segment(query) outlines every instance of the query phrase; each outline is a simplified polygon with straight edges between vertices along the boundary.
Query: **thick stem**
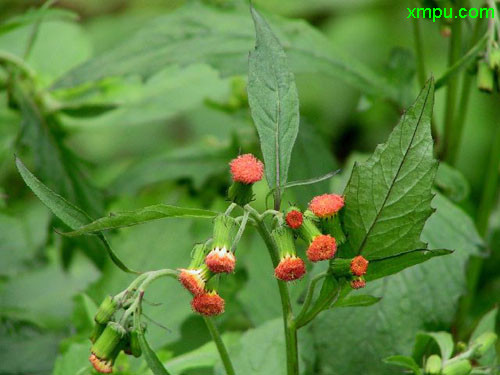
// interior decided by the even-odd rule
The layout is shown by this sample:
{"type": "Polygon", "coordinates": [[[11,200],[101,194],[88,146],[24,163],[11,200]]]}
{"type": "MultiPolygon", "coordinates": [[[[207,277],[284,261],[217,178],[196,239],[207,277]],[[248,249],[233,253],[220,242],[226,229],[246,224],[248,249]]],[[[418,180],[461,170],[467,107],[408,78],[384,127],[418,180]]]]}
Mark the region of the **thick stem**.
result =
{"type": "MultiPolygon", "coordinates": [[[[299,371],[298,364],[297,329],[293,315],[288,288],[286,284],[283,281],[277,280],[280,297],[282,306],[285,335],[287,360],[287,375],[298,375],[299,371]]],[[[251,207],[247,206],[246,207],[256,222],[258,231],[265,243],[271,258],[274,268],[279,264],[279,253],[275,243],[273,240],[269,231],[259,214],[254,211],[251,207]]]]}
{"type": "Polygon", "coordinates": [[[217,328],[214,323],[212,318],[208,317],[204,317],[205,323],[216,346],[218,351],[224,367],[227,375],[235,375],[235,371],[231,361],[226,347],[223,341],[217,328]]]}
{"type": "MultiPolygon", "coordinates": [[[[459,77],[455,76],[448,84],[446,95],[446,107],[444,121],[444,133],[442,147],[442,158],[446,158],[450,147],[450,141],[453,136],[453,132],[456,131],[454,124],[455,112],[457,101],[457,93],[459,85],[459,77]]],[[[462,25],[463,21],[454,19],[452,25],[452,32],[450,42],[450,46],[448,62],[448,67],[452,67],[460,57],[462,42],[462,25]]],[[[456,13],[462,6],[462,1],[458,1],[453,9],[453,13],[456,13]]]]}

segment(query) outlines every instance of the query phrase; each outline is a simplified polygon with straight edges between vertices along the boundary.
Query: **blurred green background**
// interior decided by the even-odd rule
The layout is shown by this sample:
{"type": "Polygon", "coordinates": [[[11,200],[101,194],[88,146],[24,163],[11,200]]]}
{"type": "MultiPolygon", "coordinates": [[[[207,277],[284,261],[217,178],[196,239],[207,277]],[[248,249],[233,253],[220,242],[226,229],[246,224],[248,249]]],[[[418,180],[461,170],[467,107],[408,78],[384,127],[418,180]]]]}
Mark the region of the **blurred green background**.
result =
{"type": "MultiPolygon", "coordinates": [[[[0,53],[19,58],[35,75],[17,88],[9,64],[0,64],[0,357],[0,374],[83,374],[87,365],[89,314],[103,296],[123,290],[131,278],[111,264],[91,237],[68,240],[58,235],[52,228],[65,229],[28,190],[15,169],[14,152],[49,186],[97,218],[113,211],[132,209],[159,202],[222,209],[229,180],[226,163],[240,151],[260,153],[246,98],[246,52],[253,46],[253,40],[234,48],[241,52],[237,57],[225,57],[239,38],[253,37],[248,13],[248,3],[238,0],[187,1],[149,0],[60,0],[40,18],[41,1],[1,0],[0,5],[0,53]],[[213,45],[190,45],[190,17],[196,18],[197,9],[224,16],[224,23],[215,17],[199,20],[213,45]],[[154,65],[135,70],[126,48],[135,48],[135,58],[147,50],[150,58],[163,43],[173,43],[182,40],[154,65]],[[210,58],[202,59],[195,49],[217,50],[210,58]],[[91,77],[103,78],[96,85],[85,79],[91,77]]],[[[330,56],[342,56],[346,69],[369,69],[369,74],[398,89],[391,100],[362,83],[355,84],[329,65],[314,67],[305,62],[295,71],[301,107],[301,129],[292,159],[290,180],[314,177],[341,167],[342,173],[330,182],[290,191],[285,200],[304,204],[314,195],[330,189],[341,192],[354,160],[362,160],[384,141],[421,88],[417,81],[413,26],[406,8],[415,6],[413,1],[389,0],[254,0],[255,5],[269,18],[286,50],[295,43],[328,49],[330,56]]],[[[364,369],[359,360],[378,361],[369,374],[392,373],[379,360],[385,356],[410,350],[416,331],[424,329],[446,329],[465,337],[479,317],[499,302],[500,290],[499,266],[500,216],[495,198],[485,242],[470,236],[459,243],[468,255],[481,251],[491,256],[481,269],[477,293],[466,315],[457,318],[458,297],[466,292],[465,259],[441,265],[450,274],[437,276],[431,268],[416,268],[399,281],[440,289],[439,281],[456,284],[448,296],[432,292],[419,302],[428,304],[403,335],[393,331],[386,325],[368,326],[358,336],[331,323],[343,317],[347,321],[360,309],[348,309],[323,319],[333,332],[340,329],[342,351],[335,357],[318,325],[301,336],[306,373],[353,374],[364,369]],[[384,349],[364,347],[376,334],[384,334],[384,349]]],[[[262,270],[271,266],[256,237],[250,234],[241,247],[241,269],[223,285],[228,311],[219,321],[228,341],[238,346],[237,364],[250,366],[245,374],[269,372],[266,360],[281,353],[282,341],[259,354],[264,364],[256,369],[243,358],[244,349],[280,335],[278,298],[271,276],[262,270]]],[[[454,203],[457,237],[473,228],[484,189],[492,139],[500,123],[499,95],[481,93],[472,83],[470,102],[453,178],[458,197],[441,188],[454,203]]],[[[161,307],[151,307],[148,313],[168,330],[150,324],[149,336],[165,361],[180,374],[209,373],[217,358],[208,336],[201,320],[190,313],[188,296],[171,284],[152,287],[152,302],[163,302],[161,307]]],[[[112,247],[134,268],[185,267],[192,244],[209,236],[210,223],[171,221],[156,222],[111,233],[112,247]]],[[[443,23],[424,20],[421,24],[427,73],[439,78],[447,68],[449,37],[442,36],[443,23]]],[[[374,291],[395,293],[392,300],[410,317],[413,305],[410,286],[404,291],[379,283],[374,291]]],[[[439,137],[442,133],[446,89],[437,90],[434,119],[439,137]]],[[[145,373],[144,362],[122,359],[122,373],[145,373]]],[[[257,207],[265,208],[266,188],[264,182],[257,185],[257,207]]],[[[472,36],[472,20],[463,20],[464,46],[472,36]]],[[[382,314],[390,305],[364,311],[382,314]]],[[[292,286],[295,297],[301,294],[303,284],[292,286]]]]}

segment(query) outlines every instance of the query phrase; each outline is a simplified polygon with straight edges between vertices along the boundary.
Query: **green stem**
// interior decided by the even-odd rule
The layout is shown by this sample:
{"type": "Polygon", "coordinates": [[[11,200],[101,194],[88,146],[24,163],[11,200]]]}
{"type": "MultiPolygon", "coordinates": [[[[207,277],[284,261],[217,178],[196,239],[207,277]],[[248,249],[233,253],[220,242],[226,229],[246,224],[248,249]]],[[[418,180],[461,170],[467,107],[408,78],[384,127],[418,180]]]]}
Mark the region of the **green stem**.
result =
{"type": "MultiPolygon", "coordinates": [[[[442,149],[442,158],[446,159],[450,145],[450,140],[453,136],[453,132],[455,131],[454,124],[454,119],[457,100],[457,93],[459,85],[459,77],[457,76],[449,81],[446,94],[446,105],[444,121],[444,129],[442,149]]],[[[454,19],[452,25],[452,32],[450,41],[450,45],[448,63],[448,67],[452,67],[460,58],[462,42],[462,25],[463,21],[454,19]]],[[[458,1],[453,10],[455,14],[462,6],[462,1],[458,1]]]]}
{"type": "Polygon", "coordinates": [[[225,369],[227,375],[235,375],[235,371],[230,358],[226,347],[223,341],[217,328],[214,323],[212,318],[208,317],[204,317],[204,320],[207,327],[216,346],[225,369]]]}
{"type": "MultiPolygon", "coordinates": [[[[287,375],[298,375],[299,371],[298,364],[297,329],[291,305],[288,287],[283,281],[277,280],[282,307],[286,345],[287,365],[287,375]]],[[[279,252],[274,241],[273,240],[269,231],[259,214],[254,209],[247,205],[245,209],[249,211],[257,224],[258,231],[265,243],[272,261],[273,267],[276,267],[279,263],[279,252]]]]}
{"type": "Polygon", "coordinates": [[[307,312],[312,301],[317,283],[322,279],[327,276],[327,272],[322,272],[313,277],[310,282],[308,288],[304,302],[304,303],[300,312],[296,319],[296,321],[300,321],[303,319],[307,312]]]}
{"type": "Polygon", "coordinates": [[[423,86],[425,85],[427,75],[425,65],[425,59],[423,49],[423,45],[421,33],[421,26],[418,19],[413,22],[413,28],[415,48],[417,60],[417,73],[420,85],[423,86]]]}

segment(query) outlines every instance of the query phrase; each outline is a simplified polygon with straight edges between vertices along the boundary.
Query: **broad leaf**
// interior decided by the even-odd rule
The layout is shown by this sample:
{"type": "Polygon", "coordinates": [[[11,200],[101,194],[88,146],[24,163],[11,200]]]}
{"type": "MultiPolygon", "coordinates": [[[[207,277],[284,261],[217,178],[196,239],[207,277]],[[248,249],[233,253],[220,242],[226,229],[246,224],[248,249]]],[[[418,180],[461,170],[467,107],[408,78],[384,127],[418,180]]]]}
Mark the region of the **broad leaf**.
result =
{"type": "Polygon", "coordinates": [[[156,353],[152,350],[147,342],[143,333],[138,334],[139,343],[146,361],[149,367],[154,375],[168,375],[170,374],[163,365],[156,355],[156,353]]]}
{"type": "Polygon", "coordinates": [[[348,308],[336,309],[325,312],[312,323],[319,352],[322,374],[336,375],[356,373],[366,373],[366,363],[370,363],[370,375],[378,375],[401,374],[399,370],[383,364],[382,359],[395,354],[411,355],[416,336],[419,331],[437,329],[447,329],[451,325],[459,297],[466,291],[465,275],[464,271],[470,255],[476,255],[481,251],[483,244],[475,228],[474,223],[464,212],[439,194],[433,201],[433,206],[437,210],[426,223],[423,233],[423,240],[428,241],[430,248],[449,248],[454,250],[453,254],[435,258],[383,279],[368,283],[362,293],[384,297],[378,304],[363,308],[348,308]],[[331,346],[338,342],[343,344],[331,346]]]}
{"type": "MultiPolygon", "coordinates": [[[[25,166],[19,158],[16,158],[16,166],[23,179],[28,186],[35,194],[53,213],[57,217],[72,229],[76,229],[92,221],[89,215],[63,198],[63,197],[52,191],[33,175],[25,166]]],[[[98,238],[113,262],[121,269],[126,272],[133,273],[137,273],[126,266],[113,251],[105,237],[100,233],[98,238]]]]}
{"type": "MultiPolygon", "coordinates": [[[[247,8],[243,6],[238,9],[226,9],[222,11],[192,0],[171,14],[159,17],[133,36],[128,38],[118,46],[86,62],[70,72],[57,82],[56,87],[72,87],[100,80],[107,77],[125,75],[140,75],[146,78],[169,64],[177,64],[181,65],[204,62],[213,66],[225,76],[230,75],[246,74],[248,53],[254,43],[254,34],[247,8]],[[144,40],[149,41],[145,46],[144,40]]],[[[397,99],[397,92],[391,85],[368,67],[332,48],[330,42],[316,30],[303,21],[273,18],[273,23],[278,29],[290,62],[292,70],[296,73],[321,73],[341,79],[353,85],[366,93],[397,99]]]]}
{"type": "Polygon", "coordinates": [[[438,163],[433,159],[433,143],[430,126],[432,112],[434,92],[432,79],[426,85],[412,107],[406,112],[401,121],[394,129],[386,143],[378,146],[373,155],[364,163],[355,165],[349,182],[345,190],[345,210],[344,221],[346,231],[349,235],[349,242],[352,254],[363,254],[368,260],[379,259],[426,247],[419,237],[427,219],[432,212],[430,204],[432,197],[431,189],[438,163]]]}
{"type": "Polygon", "coordinates": [[[83,226],[74,231],[63,233],[68,236],[76,236],[88,233],[93,233],[111,229],[136,225],[144,223],[149,221],[163,218],[184,217],[194,217],[211,219],[218,215],[218,212],[195,208],[186,208],[163,204],[159,204],[151,206],[145,207],[134,211],[115,213],[110,214],[110,216],[104,217],[83,226]]]}
{"type": "Polygon", "coordinates": [[[256,33],[256,45],[254,50],[250,52],[249,61],[248,86],[248,98],[252,116],[258,132],[265,163],[265,169],[268,185],[272,188],[277,188],[279,194],[287,180],[292,150],[299,130],[299,101],[294,77],[289,69],[286,55],[279,41],[273,33],[268,24],[255,9],[251,8],[252,16],[254,21],[256,33]]]}

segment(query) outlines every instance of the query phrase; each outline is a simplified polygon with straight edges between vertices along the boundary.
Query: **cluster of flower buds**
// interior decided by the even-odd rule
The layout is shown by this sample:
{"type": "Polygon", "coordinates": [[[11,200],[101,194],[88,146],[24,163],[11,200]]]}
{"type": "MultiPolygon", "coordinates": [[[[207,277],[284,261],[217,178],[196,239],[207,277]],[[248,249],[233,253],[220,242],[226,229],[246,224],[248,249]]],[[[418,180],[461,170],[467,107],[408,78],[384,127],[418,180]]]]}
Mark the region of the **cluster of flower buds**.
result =
{"type": "Polygon", "coordinates": [[[89,359],[95,370],[101,373],[112,373],[114,363],[119,353],[123,351],[127,354],[139,357],[143,354],[139,343],[137,327],[133,327],[132,321],[127,321],[127,328],[112,320],[114,315],[120,307],[119,303],[116,297],[108,296],[103,300],[94,317],[95,325],[90,337],[92,343],[91,352],[89,359]]]}
{"type": "Polygon", "coordinates": [[[233,182],[228,191],[228,196],[229,200],[241,206],[243,206],[251,202],[253,198],[253,190],[252,188],[253,184],[263,179],[264,167],[263,163],[251,154],[245,154],[237,157],[230,162],[230,168],[233,182]]]}
{"type": "Polygon", "coordinates": [[[213,237],[210,247],[204,244],[195,245],[191,255],[191,262],[188,268],[180,270],[179,281],[193,296],[191,304],[193,311],[205,316],[211,316],[218,315],[224,312],[225,303],[223,298],[218,295],[217,290],[218,274],[234,272],[236,261],[232,246],[235,237],[238,229],[238,225],[234,218],[225,214],[221,214],[215,218],[214,224],[213,237]]]}
{"type": "MultiPolygon", "coordinates": [[[[346,239],[340,220],[339,213],[344,206],[344,200],[342,196],[334,194],[323,194],[312,199],[307,210],[303,212],[297,207],[293,206],[288,209],[285,217],[286,225],[305,241],[308,246],[306,254],[309,261],[314,262],[329,260],[333,276],[349,278],[352,289],[358,289],[364,287],[366,283],[363,277],[367,270],[368,262],[364,257],[358,256],[352,259],[334,259],[337,251],[337,247],[345,243],[346,239]]],[[[295,248],[286,240],[274,237],[280,251],[281,261],[275,271],[276,277],[284,281],[290,281],[302,277],[305,272],[305,267],[303,261],[296,261],[295,248]],[[295,278],[287,277],[283,270],[293,269],[293,275],[301,275],[295,278]],[[291,250],[287,253],[279,247],[286,243],[291,250]]],[[[289,238],[282,235],[281,237],[289,238]]]]}

